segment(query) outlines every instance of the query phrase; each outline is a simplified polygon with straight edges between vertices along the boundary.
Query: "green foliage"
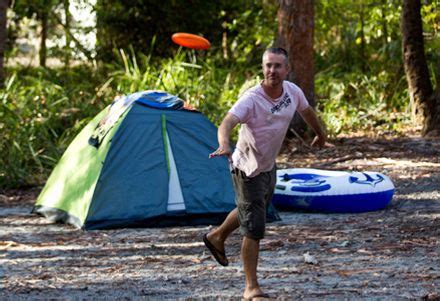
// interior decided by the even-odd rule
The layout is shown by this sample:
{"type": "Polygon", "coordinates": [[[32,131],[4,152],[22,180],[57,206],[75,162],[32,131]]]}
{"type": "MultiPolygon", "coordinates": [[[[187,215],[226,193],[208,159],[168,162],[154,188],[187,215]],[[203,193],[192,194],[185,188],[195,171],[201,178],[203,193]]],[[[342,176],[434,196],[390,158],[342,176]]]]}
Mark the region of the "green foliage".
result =
{"type": "Polygon", "coordinates": [[[433,84],[437,83],[437,78],[440,78],[440,36],[440,1],[438,0],[436,1],[430,1],[424,5],[422,7],[421,11],[424,31],[425,43],[425,49],[426,57],[431,68],[432,72],[433,84]]]}
{"type": "MultiPolygon", "coordinates": [[[[379,132],[380,131],[401,131],[409,122],[409,97],[402,59],[400,24],[402,6],[401,1],[393,0],[378,1],[374,0],[351,1],[339,0],[335,1],[319,0],[316,7],[315,26],[316,73],[315,84],[319,108],[331,134],[335,135],[359,130],[379,132]]],[[[439,1],[432,1],[422,6],[422,15],[424,24],[425,52],[434,79],[440,72],[439,31],[438,22],[440,18],[439,1]]]]}
{"type": "Polygon", "coordinates": [[[317,75],[316,82],[317,94],[320,98],[318,108],[327,127],[330,135],[335,136],[342,133],[348,133],[354,131],[395,132],[398,131],[409,122],[409,116],[403,112],[407,111],[407,103],[401,101],[408,95],[406,83],[399,75],[397,80],[395,75],[383,71],[374,75],[366,75],[358,73],[345,73],[342,75],[336,75],[330,72],[327,72],[317,75]]]}
{"type": "Polygon", "coordinates": [[[19,17],[26,17],[30,18],[35,16],[39,18],[44,14],[49,14],[53,8],[59,1],[53,0],[17,0],[13,2],[13,8],[19,17]]]}
{"type": "Polygon", "coordinates": [[[92,70],[82,67],[68,70],[49,70],[41,68],[11,71],[12,75],[7,79],[5,88],[0,90],[0,151],[2,155],[0,159],[0,187],[12,187],[31,184],[40,183],[44,180],[66,147],[88,119],[92,117],[106,104],[101,101],[106,95],[94,90],[102,80],[91,77],[92,70]]]}
{"type": "Polygon", "coordinates": [[[277,30],[277,22],[276,18],[277,12],[277,6],[267,1],[245,1],[242,3],[239,1],[235,1],[235,8],[221,11],[220,15],[223,21],[222,26],[224,30],[222,39],[225,45],[223,45],[223,58],[231,61],[235,64],[241,64],[245,66],[254,66],[260,64],[261,54],[266,48],[271,46],[276,38],[277,30]]]}

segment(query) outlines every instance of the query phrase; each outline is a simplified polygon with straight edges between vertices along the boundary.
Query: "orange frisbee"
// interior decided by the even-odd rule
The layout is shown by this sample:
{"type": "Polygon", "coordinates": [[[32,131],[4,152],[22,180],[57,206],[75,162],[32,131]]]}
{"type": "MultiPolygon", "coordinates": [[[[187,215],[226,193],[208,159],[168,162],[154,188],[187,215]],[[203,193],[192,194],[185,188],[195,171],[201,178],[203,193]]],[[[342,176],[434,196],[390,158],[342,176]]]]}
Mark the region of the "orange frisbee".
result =
{"type": "Polygon", "coordinates": [[[209,41],[206,39],[200,36],[194,34],[186,33],[176,33],[172,35],[172,41],[177,44],[181,46],[190,48],[198,50],[204,50],[209,49],[211,45],[209,41]]]}

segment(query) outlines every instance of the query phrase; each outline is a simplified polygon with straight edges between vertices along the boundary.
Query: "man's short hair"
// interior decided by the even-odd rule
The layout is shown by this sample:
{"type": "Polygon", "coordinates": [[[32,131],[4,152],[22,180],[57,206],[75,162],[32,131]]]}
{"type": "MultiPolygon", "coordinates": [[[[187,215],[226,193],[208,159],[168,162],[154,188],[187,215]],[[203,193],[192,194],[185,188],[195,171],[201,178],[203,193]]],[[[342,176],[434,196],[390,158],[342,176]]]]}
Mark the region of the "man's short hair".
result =
{"type": "Polygon", "coordinates": [[[271,47],[267,49],[266,49],[265,53],[264,51],[263,58],[266,54],[270,53],[275,54],[280,54],[284,56],[285,58],[285,62],[287,66],[288,64],[288,53],[284,48],[278,47],[271,47]]]}

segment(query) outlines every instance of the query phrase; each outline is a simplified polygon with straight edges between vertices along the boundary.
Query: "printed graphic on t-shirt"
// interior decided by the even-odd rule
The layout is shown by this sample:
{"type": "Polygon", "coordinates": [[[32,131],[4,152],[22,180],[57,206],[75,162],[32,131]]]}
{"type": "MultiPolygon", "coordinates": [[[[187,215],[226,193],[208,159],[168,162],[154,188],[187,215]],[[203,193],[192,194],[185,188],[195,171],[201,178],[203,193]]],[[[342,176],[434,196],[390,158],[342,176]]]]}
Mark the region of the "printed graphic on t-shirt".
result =
{"type": "Polygon", "coordinates": [[[291,103],[292,102],[288,94],[289,93],[285,93],[281,101],[277,104],[271,108],[271,113],[273,114],[282,110],[285,108],[287,108],[291,103]]]}

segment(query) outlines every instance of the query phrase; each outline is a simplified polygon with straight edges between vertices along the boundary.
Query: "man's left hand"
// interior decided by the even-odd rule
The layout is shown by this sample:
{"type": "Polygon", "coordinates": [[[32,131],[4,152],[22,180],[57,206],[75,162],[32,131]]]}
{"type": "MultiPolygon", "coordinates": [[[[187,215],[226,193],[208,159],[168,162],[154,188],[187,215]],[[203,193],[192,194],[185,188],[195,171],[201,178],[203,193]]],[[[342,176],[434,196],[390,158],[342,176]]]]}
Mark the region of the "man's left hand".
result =
{"type": "Polygon", "coordinates": [[[325,138],[326,137],[319,136],[315,136],[312,142],[311,141],[311,145],[312,147],[316,147],[320,148],[324,147],[325,143],[326,143],[325,138]]]}
{"type": "Polygon", "coordinates": [[[335,145],[326,141],[326,139],[324,137],[316,136],[315,137],[311,143],[311,146],[314,147],[322,148],[324,147],[328,148],[332,148],[336,146],[335,145]]]}

